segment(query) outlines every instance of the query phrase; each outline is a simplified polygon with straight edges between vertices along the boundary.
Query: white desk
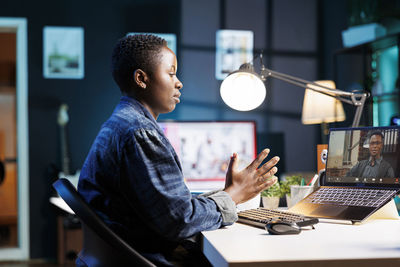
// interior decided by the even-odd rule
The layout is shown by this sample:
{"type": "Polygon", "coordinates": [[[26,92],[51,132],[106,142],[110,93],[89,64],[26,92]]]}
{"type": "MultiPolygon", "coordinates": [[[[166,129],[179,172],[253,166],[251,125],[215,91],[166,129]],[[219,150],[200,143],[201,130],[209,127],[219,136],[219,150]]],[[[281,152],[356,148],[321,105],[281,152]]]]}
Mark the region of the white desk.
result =
{"type": "Polygon", "coordinates": [[[202,232],[203,243],[202,248],[205,255],[214,266],[286,266],[322,266],[326,267],[335,266],[361,266],[365,267],[370,266],[379,267],[400,266],[400,220],[373,220],[360,225],[318,223],[313,230],[304,230],[298,235],[271,235],[265,230],[237,223],[231,226],[212,231],[206,231],[202,232]]]}

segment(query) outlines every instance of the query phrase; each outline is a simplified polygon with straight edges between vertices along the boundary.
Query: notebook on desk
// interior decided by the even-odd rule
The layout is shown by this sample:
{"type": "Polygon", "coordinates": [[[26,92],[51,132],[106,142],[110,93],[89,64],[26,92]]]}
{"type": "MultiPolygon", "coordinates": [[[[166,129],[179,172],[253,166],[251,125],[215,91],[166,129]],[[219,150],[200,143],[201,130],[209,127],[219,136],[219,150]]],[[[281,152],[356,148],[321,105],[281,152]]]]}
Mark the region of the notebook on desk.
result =
{"type": "Polygon", "coordinates": [[[399,126],[391,127],[374,127],[330,129],[327,160],[325,176],[320,179],[321,187],[291,208],[290,211],[303,214],[307,216],[325,219],[344,220],[355,222],[361,222],[390,201],[400,191],[399,172],[400,161],[399,126]]]}

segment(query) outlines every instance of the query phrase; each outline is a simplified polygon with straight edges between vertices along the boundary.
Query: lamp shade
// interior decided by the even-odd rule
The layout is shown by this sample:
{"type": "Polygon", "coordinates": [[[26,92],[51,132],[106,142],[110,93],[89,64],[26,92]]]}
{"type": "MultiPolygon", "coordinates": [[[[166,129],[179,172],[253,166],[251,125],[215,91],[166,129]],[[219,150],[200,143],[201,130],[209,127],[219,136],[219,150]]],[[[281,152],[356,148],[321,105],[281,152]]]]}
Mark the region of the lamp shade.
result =
{"type": "Polygon", "coordinates": [[[258,75],[254,73],[246,71],[238,71],[231,74],[223,81],[221,85],[220,90],[221,97],[226,104],[230,107],[236,110],[243,111],[248,111],[257,108],[264,100],[266,96],[266,89],[264,84],[258,75]]]}
{"type": "MultiPolygon", "coordinates": [[[[339,121],[344,121],[346,117],[345,116],[344,110],[341,102],[334,98],[314,91],[310,89],[306,89],[304,97],[302,115],[302,124],[312,124],[329,123],[339,121]]],[[[327,80],[323,81],[314,82],[323,86],[335,89],[335,83],[332,81],[327,80]]],[[[310,84],[308,87],[312,88],[316,86],[310,84]]]]}

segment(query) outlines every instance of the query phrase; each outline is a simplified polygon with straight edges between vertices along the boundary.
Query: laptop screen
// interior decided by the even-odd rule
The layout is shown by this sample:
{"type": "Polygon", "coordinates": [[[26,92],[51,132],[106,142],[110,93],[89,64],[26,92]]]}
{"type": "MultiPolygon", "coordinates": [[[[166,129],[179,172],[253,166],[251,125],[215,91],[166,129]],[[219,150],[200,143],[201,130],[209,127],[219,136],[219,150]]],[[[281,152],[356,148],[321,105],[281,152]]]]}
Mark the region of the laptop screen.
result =
{"type": "Polygon", "coordinates": [[[400,126],[392,127],[376,127],[331,129],[329,139],[325,181],[324,185],[347,186],[384,187],[395,187],[400,188],[400,183],[399,179],[400,175],[400,146],[399,142],[400,126]]]}

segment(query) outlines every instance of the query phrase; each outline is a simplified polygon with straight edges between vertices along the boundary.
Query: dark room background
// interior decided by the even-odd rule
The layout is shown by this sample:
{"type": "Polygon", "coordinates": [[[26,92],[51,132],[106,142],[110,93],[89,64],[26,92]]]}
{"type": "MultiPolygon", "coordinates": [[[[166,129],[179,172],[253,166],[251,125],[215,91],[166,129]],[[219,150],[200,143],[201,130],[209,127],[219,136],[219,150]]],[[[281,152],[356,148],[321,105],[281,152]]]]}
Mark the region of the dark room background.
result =
{"type": "Polygon", "coordinates": [[[177,38],[178,76],[184,84],[180,103],[172,114],[161,115],[159,119],[188,120],[253,120],[257,122],[258,151],[267,146],[281,157],[279,173],[305,171],[316,172],[316,145],[321,142],[319,125],[301,125],[301,113],[304,90],[276,80],[269,80],[267,87],[267,98],[259,108],[250,112],[235,112],[224,104],[218,94],[221,81],[215,80],[215,34],[218,29],[253,30],[254,36],[255,52],[263,51],[266,67],[309,80],[333,79],[332,55],[335,50],[341,48],[341,31],[347,27],[346,1],[292,0],[167,0],[150,0],[80,1],[76,0],[62,1],[38,1],[16,0],[3,2],[0,12],[1,17],[26,17],[28,24],[28,75],[29,111],[30,251],[31,258],[56,259],[56,212],[48,201],[52,193],[51,184],[55,178],[54,173],[61,167],[59,131],[57,123],[57,114],[60,104],[64,103],[69,106],[68,136],[72,170],[79,170],[102,123],[108,118],[119,99],[120,93],[110,74],[110,62],[111,52],[116,40],[129,32],[175,33],[177,38]],[[85,78],[76,80],[68,79],[44,79],[43,74],[43,26],[78,26],[84,28],[85,62],[85,78]]]}

